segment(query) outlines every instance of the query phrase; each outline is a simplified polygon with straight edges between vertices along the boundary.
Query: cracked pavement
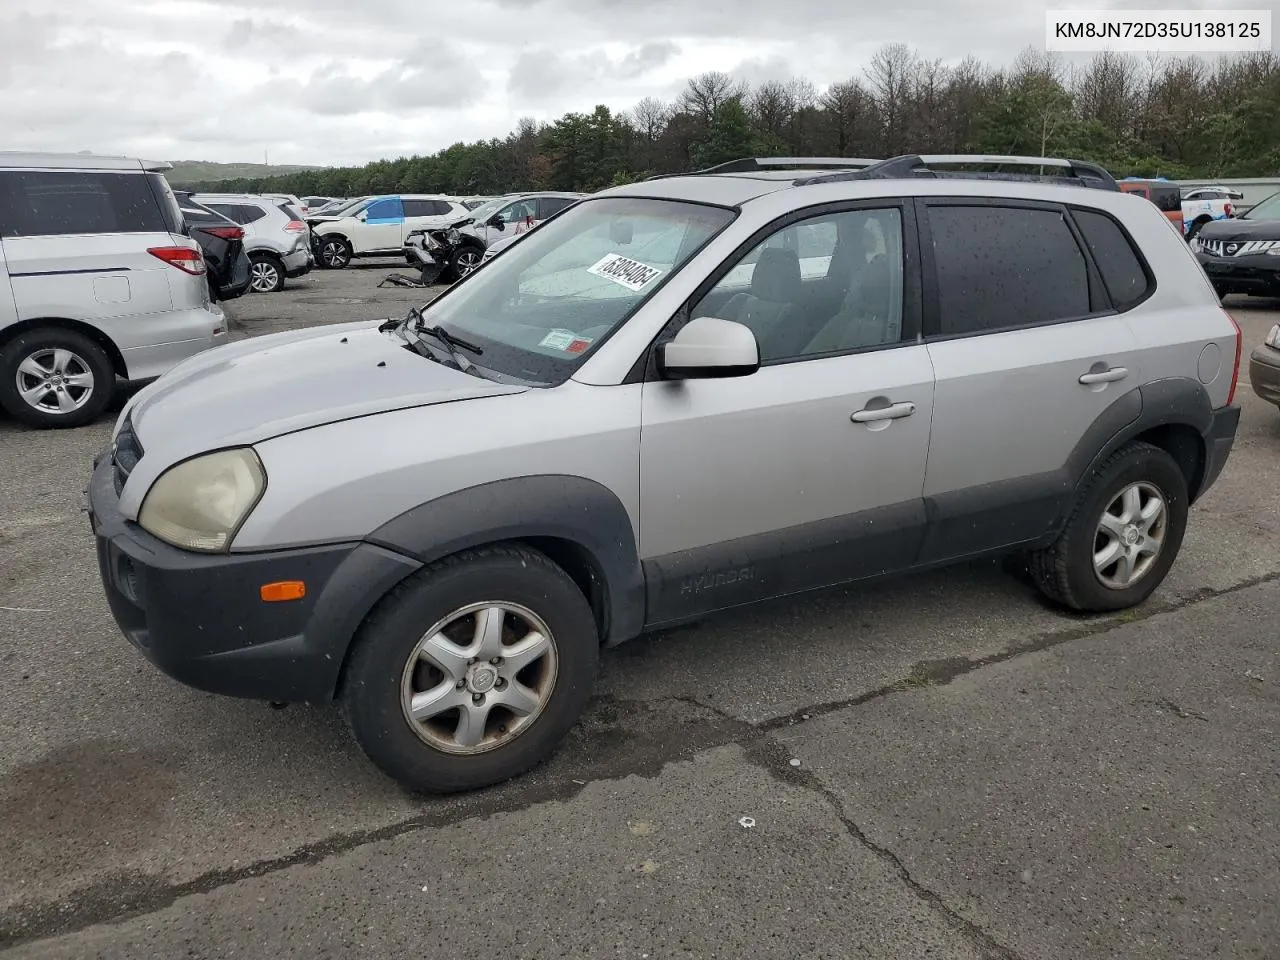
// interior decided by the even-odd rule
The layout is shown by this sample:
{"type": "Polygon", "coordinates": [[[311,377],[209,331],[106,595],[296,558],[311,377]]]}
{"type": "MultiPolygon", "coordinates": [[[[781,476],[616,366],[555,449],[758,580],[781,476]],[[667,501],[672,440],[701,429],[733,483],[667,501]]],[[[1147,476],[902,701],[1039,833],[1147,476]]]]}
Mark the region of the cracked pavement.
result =
{"type": "MultiPolygon", "coordinates": [[[[633,642],[605,654],[597,700],[552,761],[521,779],[480,793],[430,800],[405,795],[364,762],[333,711],[219,699],[178,686],[147,665],[118,635],[102,598],[78,492],[110,423],[64,434],[26,432],[0,419],[0,850],[0,953],[7,957],[617,957],[1188,958],[1280,956],[1280,800],[1280,649],[1273,628],[1280,608],[1280,502],[1271,491],[1280,454],[1280,415],[1241,383],[1241,435],[1223,478],[1193,513],[1184,549],[1166,584],[1144,608],[1113,617],[1070,617],[1042,604],[1015,572],[988,562],[772,603],[633,642]]],[[[308,323],[400,314],[418,293],[375,285],[391,263],[313,275],[282,295],[250,297],[229,306],[243,336],[308,323]]],[[[1250,349],[1280,317],[1273,302],[1232,304],[1250,349]]]]}

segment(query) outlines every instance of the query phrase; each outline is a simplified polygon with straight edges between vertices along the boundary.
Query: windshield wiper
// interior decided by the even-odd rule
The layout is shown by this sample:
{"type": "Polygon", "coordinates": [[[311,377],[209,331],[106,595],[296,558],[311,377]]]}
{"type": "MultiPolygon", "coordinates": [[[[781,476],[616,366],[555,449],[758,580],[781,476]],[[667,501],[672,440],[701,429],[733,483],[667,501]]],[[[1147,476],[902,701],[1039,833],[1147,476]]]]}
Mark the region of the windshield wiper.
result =
{"type": "Polygon", "coordinates": [[[482,376],[474,365],[460,350],[465,349],[477,355],[483,355],[483,349],[451,334],[440,325],[426,326],[420,308],[415,307],[410,309],[405,321],[406,334],[413,334],[416,342],[425,348],[419,335],[427,334],[444,346],[445,350],[459,371],[477,376],[482,376]]]}

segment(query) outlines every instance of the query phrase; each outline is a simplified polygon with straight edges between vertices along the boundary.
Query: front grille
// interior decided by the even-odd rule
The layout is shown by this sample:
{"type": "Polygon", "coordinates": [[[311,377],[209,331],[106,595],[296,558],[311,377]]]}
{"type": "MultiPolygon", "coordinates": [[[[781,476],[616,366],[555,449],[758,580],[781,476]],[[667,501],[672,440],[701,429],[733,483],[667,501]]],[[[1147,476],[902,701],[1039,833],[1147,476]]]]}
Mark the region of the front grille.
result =
{"type": "Polygon", "coordinates": [[[143,455],[143,449],[133,429],[131,419],[127,416],[117,436],[112,449],[113,483],[117,496],[121,492],[129,476],[143,455]]]}
{"type": "Polygon", "coordinates": [[[1201,249],[1207,254],[1218,257],[1247,256],[1265,253],[1280,246],[1280,240],[1228,241],[1201,239],[1201,249]]]}

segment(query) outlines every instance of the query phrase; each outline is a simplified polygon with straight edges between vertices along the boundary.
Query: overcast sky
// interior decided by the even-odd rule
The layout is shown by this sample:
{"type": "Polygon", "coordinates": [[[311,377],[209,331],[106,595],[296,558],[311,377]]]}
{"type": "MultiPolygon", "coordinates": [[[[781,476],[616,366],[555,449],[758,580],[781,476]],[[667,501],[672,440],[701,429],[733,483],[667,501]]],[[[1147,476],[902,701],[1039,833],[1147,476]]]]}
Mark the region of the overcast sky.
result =
{"type": "Polygon", "coordinates": [[[0,149],[88,150],[170,159],[295,163],[340,164],[432,151],[456,142],[506,135],[523,115],[547,120],[600,103],[625,110],[647,94],[670,100],[689,76],[708,70],[732,71],[754,82],[803,74],[820,88],[860,72],[875,49],[886,42],[905,41],[925,56],[953,61],[971,53],[993,63],[1008,63],[1024,46],[1044,44],[1044,11],[1054,8],[1274,8],[1275,0],[1036,3],[999,0],[561,0],[0,0],[0,149]]]}

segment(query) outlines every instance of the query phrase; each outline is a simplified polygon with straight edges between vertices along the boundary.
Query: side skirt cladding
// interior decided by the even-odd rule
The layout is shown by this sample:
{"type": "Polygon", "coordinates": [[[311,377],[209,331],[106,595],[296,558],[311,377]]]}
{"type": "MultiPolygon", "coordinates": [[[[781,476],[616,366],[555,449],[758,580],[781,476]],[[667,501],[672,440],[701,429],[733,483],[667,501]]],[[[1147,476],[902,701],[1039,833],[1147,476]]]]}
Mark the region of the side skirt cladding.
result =
{"type": "Polygon", "coordinates": [[[600,604],[602,635],[609,646],[639,635],[644,626],[645,588],[632,521],[624,505],[612,491],[598,482],[570,475],[539,475],[494,481],[452,493],[413,508],[387,522],[365,539],[428,564],[461,551],[501,541],[545,542],[551,555],[562,549],[585,559],[591,566],[591,584],[603,590],[603,596],[592,599],[600,604]]]}

